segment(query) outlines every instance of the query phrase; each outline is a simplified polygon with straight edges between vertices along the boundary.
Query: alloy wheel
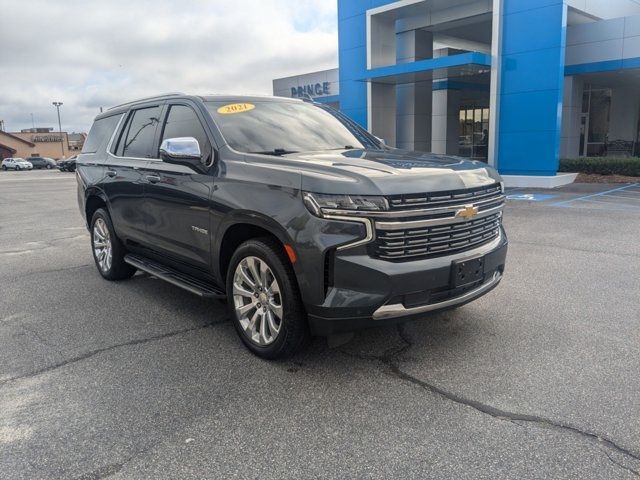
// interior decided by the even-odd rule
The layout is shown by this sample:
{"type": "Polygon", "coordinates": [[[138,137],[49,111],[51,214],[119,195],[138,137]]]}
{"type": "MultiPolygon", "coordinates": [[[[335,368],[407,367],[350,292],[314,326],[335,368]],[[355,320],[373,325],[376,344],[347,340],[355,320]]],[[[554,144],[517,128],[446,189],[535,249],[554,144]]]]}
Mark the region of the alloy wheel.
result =
{"type": "Polygon", "coordinates": [[[112,245],[108,228],[105,221],[101,218],[98,218],[95,222],[93,228],[93,242],[94,254],[99,267],[103,272],[107,272],[110,270],[112,263],[112,245]]]}
{"type": "Polygon", "coordinates": [[[234,306],[237,318],[246,336],[254,343],[261,346],[268,345],[274,342],[282,330],[283,320],[283,304],[279,284],[272,271],[264,261],[254,256],[250,256],[242,259],[237,266],[233,278],[233,290],[234,306]]]}

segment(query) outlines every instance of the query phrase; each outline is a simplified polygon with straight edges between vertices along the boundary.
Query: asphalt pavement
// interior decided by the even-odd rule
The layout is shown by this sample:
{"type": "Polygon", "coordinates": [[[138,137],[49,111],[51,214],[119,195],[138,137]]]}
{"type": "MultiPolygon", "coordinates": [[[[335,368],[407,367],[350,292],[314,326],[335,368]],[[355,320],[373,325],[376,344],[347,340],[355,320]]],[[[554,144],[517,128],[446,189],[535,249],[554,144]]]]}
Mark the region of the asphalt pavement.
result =
{"type": "Polygon", "coordinates": [[[250,355],[238,339],[222,303],[202,299],[144,274],[116,284],[101,279],[92,261],[86,229],[77,207],[74,174],[46,172],[0,172],[0,479],[256,478],[262,479],[349,478],[562,479],[632,479],[640,476],[640,247],[640,186],[576,185],[549,192],[520,189],[511,192],[504,218],[510,242],[506,274],[500,286],[482,299],[455,310],[401,326],[358,332],[350,342],[331,348],[325,339],[316,339],[307,351],[286,362],[267,362],[250,355]]]}

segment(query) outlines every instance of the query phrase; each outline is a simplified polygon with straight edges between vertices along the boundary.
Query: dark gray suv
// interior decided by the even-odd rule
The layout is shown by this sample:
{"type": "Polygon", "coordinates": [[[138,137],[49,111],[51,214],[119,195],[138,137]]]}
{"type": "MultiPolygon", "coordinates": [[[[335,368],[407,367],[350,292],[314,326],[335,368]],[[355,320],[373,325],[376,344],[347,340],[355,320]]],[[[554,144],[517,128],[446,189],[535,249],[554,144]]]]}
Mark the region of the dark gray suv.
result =
{"type": "Polygon", "coordinates": [[[195,96],[172,94],[121,105],[97,116],[77,162],[78,202],[91,234],[91,246],[99,273],[108,280],[127,279],[139,269],[203,297],[227,298],[231,317],[242,341],[256,354],[266,358],[287,357],[301,348],[312,335],[326,335],[424,317],[426,313],[459,306],[489,292],[502,279],[508,242],[501,223],[504,195],[500,176],[485,163],[389,148],[338,111],[306,101],[271,97],[195,96]]]}

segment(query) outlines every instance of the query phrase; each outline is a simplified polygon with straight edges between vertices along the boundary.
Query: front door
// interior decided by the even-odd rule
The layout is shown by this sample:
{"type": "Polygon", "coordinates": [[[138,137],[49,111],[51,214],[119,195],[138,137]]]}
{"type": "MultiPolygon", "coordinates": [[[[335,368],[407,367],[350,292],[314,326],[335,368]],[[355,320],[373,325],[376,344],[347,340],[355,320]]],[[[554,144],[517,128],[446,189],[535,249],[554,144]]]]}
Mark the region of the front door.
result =
{"type": "MultiPolygon", "coordinates": [[[[206,273],[210,272],[211,231],[210,202],[213,190],[214,177],[205,169],[198,171],[186,166],[166,163],[160,160],[152,160],[147,167],[145,193],[145,209],[149,246],[157,253],[176,264],[198,269],[206,273]]],[[[198,140],[203,157],[203,163],[210,164],[212,153],[212,144],[203,126],[203,122],[192,106],[187,104],[169,104],[161,135],[160,144],[164,139],[184,137],[192,137],[198,140]]]]}

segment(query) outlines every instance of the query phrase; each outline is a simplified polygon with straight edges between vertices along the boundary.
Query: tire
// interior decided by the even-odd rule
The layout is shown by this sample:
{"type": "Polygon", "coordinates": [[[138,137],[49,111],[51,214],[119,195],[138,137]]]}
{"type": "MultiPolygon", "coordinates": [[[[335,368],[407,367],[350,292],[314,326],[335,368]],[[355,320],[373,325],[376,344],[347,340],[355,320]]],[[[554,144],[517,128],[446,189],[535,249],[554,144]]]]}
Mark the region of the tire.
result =
{"type": "Polygon", "coordinates": [[[20,171],[21,169],[21,167],[20,166],[16,166],[15,169],[16,171],[20,171]]]}
{"type": "Polygon", "coordinates": [[[104,209],[100,208],[94,214],[92,218],[90,231],[92,252],[97,269],[103,278],[111,281],[127,279],[135,275],[136,269],[123,261],[127,252],[122,243],[116,235],[113,226],[109,213],[104,209]],[[98,242],[105,245],[103,248],[98,242]]]}
{"type": "Polygon", "coordinates": [[[2,170],[6,171],[7,170],[7,166],[6,165],[2,165],[2,170]]]}
{"type": "Polygon", "coordinates": [[[227,301],[232,321],[237,332],[246,347],[259,357],[267,359],[275,359],[288,358],[305,346],[310,337],[307,317],[301,298],[294,272],[281,244],[275,239],[266,237],[250,240],[240,245],[232,256],[227,274],[227,301]],[[263,264],[267,266],[266,283],[260,273],[261,280],[254,282],[256,289],[252,289],[248,282],[255,279],[251,271],[251,266],[258,268],[263,264]],[[264,289],[257,298],[256,293],[262,283],[266,284],[274,290],[264,289]],[[243,314],[237,309],[241,307],[249,308],[243,314]],[[251,279],[241,275],[240,270],[248,273],[251,279]],[[277,332],[270,325],[278,326],[277,332]],[[270,341],[266,338],[270,333],[272,337],[270,341]],[[233,286],[238,285],[242,290],[233,286]]]}
{"type": "Polygon", "coordinates": [[[47,164],[46,169],[49,170],[53,167],[49,164],[47,164]]]}

